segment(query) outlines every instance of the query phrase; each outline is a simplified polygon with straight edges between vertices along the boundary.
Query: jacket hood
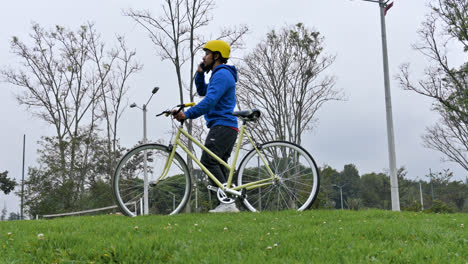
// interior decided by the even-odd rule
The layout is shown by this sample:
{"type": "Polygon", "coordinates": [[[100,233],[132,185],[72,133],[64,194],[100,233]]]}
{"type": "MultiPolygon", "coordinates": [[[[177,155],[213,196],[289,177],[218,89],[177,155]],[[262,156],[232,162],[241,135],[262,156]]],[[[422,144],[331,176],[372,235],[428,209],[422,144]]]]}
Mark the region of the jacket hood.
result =
{"type": "Polygon", "coordinates": [[[238,81],[238,76],[236,66],[223,64],[218,66],[213,70],[212,75],[217,71],[224,68],[225,69],[227,69],[233,76],[236,82],[238,81]]]}

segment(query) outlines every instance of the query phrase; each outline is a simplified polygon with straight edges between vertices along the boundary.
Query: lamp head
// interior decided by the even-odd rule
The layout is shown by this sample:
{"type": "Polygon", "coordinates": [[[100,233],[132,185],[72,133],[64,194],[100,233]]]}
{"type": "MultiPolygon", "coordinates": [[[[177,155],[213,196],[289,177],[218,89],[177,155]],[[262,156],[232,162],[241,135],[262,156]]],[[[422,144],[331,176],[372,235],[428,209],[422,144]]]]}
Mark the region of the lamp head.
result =
{"type": "Polygon", "coordinates": [[[137,106],[136,103],[132,103],[130,106],[130,108],[133,108],[137,106]]]}
{"type": "Polygon", "coordinates": [[[154,87],[152,91],[152,94],[155,94],[159,89],[159,87],[154,87]]]}

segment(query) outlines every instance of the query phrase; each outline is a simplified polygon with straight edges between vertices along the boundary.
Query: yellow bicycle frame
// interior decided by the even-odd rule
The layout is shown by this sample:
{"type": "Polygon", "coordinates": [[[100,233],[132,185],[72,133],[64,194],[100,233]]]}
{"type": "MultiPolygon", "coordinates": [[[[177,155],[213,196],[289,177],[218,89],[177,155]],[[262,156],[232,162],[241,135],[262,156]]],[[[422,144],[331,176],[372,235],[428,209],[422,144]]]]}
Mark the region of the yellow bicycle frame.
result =
{"type": "Polygon", "coordinates": [[[220,189],[231,191],[230,193],[240,195],[238,191],[244,189],[248,190],[257,188],[263,186],[272,185],[275,175],[270,168],[267,162],[247,132],[243,123],[240,128],[239,136],[233,159],[232,165],[228,164],[215,154],[204,146],[204,145],[190,135],[184,130],[182,125],[178,128],[171,153],[166,162],[162,173],[158,180],[159,181],[165,179],[169,171],[178,146],[182,148],[186,154],[190,156],[208,176],[220,189]],[[269,178],[230,188],[231,186],[238,157],[242,141],[245,134],[260,157],[267,170],[271,177],[269,178]],[[190,140],[228,169],[229,171],[227,186],[225,188],[222,184],[195,156],[180,140],[180,134],[185,135],[190,140]]]}

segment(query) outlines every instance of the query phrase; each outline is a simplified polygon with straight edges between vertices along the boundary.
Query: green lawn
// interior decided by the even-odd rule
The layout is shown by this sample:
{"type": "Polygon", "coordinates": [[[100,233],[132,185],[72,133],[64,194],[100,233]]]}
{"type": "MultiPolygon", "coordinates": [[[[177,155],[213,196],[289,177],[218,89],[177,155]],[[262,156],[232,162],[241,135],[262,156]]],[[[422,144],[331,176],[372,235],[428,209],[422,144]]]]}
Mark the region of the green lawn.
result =
{"type": "Polygon", "coordinates": [[[209,263],[397,263],[468,263],[468,237],[465,225],[468,225],[468,214],[433,214],[371,210],[365,211],[314,210],[299,213],[294,211],[275,213],[204,214],[184,214],[173,216],[148,216],[133,218],[114,215],[73,217],[50,220],[41,220],[0,222],[0,263],[209,263]]]}

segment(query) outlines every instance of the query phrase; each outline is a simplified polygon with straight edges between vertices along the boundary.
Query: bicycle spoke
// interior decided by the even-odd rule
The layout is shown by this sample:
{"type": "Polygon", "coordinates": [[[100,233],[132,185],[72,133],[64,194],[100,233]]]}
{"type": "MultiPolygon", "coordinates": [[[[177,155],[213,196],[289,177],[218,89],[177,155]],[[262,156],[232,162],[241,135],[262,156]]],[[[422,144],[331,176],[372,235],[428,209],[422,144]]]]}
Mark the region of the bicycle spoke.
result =
{"type": "MultiPolygon", "coordinates": [[[[133,197],[130,195],[133,195],[142,190],[139,189],[135,189],[135,191],[128,193],[125,194],[124,197],[133,197]]],[[[126,189],[129,190],[131,189],[126,189]]]]}
{"type": "Polygon", "coordinates": [[[268,197],[267,197],[265,205],[264,210],[267,209],[268,202],[271,201],[270,198],[270,196],[273,191],[274,190],[272,190],[268,192],[268,197]]]}
{"type": "MultiPolygon", "coordinates": [[[[305,183],[297,181],[296,182],[294,181],[286,181],[288,182],[292,182],[296,184],[298,184],[305,187],[311,188],[314,186],[306,183],[305,183]]],[[[285,180],[284,182],[286,182],[285,180]]]]}
{"type": "MultiPolygon", "coordinates": [[[[290,209],[290,208],[287,201],[283,198],[285,197],[283,196],[281,191],[279,187],[278,189],[278,193],[279,193],[278,197],[278,202],[279,200],[280,198],[284,201],[287,208],[290,209]]],[[[278,207],[276,208],[280,208],[279,203],[279,201],[278,203],[278,207]]]]}
{"type": "Polygon", "coordinates": [[[289,191],[290,195],[291,196],[295,199],[293,200],[298,200],[298,201],[300,200],[298,196],[299,196],[299,194],[295,194],[293,191],[288,188],[288,186],[284,185],[282,186],[288,194],[289,191]]]}
{"type": "Polygon", "coordinates": [[[249,191],[252,192],[261,190],[262,194],[263,193],[265,194],[261,196],[263,197],[259,197],[261,199],[257,199],[259,198],[255,195],[252,195],[248,194],[251,198],[252,196],[254,201],[254,205],[258,204],[258,203],[266,194],[270,192],[273,187],[272,185],[265,188],[259,188],[258,190],[256,189],[249,191]]]}
{"type": "MultiPolygon", "coordinates": [[[[245,174],[246,178],[247,178],[251,179],[250,178],[258,180],[264,179],[263,178],[259,176],[263,174],[260,172],[259,174],[258,172],[255,174],[245,174]]],[[[261,170],[263,170],[264,174],[268,176],[267,178],[270,177],[270,176],[267,171],[266,169],[262,168],[261,170]]]]}
{"type": "MultiPolygon", "coordinates": [[[[290,168],[289,169],[282,172],[281,174],[284,174],[294,169],[299,168],[300,168],[300,165],[297,165],[297,166],[290,168]]],[[[303,169],[299,172],[297,173],[300,173],[308,169],[306,168],[303,169]]]]}

